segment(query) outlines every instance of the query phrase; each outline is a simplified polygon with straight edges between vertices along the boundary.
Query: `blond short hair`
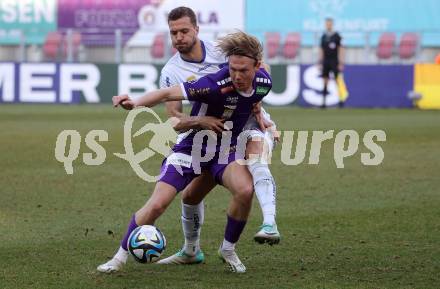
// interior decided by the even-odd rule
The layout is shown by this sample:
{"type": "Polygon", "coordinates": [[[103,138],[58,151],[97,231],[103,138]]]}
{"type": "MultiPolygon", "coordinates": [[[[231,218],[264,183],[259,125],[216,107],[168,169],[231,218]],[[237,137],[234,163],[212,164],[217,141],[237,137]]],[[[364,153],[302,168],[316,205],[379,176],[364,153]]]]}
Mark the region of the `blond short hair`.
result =
{"type": "Polygon", "coordinates": [[[236,31],[238,32],[231,33],[219,39],[217,46],[224,54],[228,57],[232,55],[236,55],[245,56],[253,59],[257,62],[262,60],[263,53],[263,49],[261,44],[257,38],[251,35],[241,31],[236,31]]]}

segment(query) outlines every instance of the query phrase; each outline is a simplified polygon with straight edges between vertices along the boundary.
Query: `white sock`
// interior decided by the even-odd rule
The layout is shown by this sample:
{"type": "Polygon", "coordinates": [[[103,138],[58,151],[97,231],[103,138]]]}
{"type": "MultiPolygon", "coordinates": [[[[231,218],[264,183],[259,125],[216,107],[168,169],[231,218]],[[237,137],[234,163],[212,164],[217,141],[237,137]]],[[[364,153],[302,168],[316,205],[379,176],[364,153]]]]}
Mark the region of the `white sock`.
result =
{"type": "Polygon", "coordinates": [[[200,250],[200,239],[201,227],[203,223],[204,219],[204,205],[203,201],[196,205],[190,205],[182,203],[182,226],[185,239],[185,243],[183,248],[186,254],[193,256],[200,250]]]}
{"type": "Polygon", "coordinates": [[[271,174],[267,164],[261,162],[261,159],[248,165],[249,170],[253,178],[255,192],[261,208],[263,216],[263,223],[268,224],[275,224],[276,206],[276,188],[274,180],[271,174]]]}
{"type": "Polygon", "coordinates": [[[228,241],[225,239],[224,238],[221,248],[221,250],[235,250],[235,243],[232,243],[228,241]]]}
{"type": "Polygon", "coordinates": [[[122,263],[126,263],[127,261],[128,255],[128,251],[125,250],[121,247],[120,246],[117,252],[114,256],[113,258],[115,258],[122,262],[122,263]]]}

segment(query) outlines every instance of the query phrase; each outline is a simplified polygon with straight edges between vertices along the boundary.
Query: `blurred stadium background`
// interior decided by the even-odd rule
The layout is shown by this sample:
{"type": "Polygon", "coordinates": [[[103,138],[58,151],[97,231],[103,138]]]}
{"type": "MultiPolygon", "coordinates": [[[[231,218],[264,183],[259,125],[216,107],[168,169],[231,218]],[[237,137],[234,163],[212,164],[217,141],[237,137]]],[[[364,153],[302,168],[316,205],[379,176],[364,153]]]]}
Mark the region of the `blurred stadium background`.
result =
{"type": "MultiPolygon", "coordinates": [[[[440,153],[440,65],[434,62],[440,51],[440,1],[434,0],[162,0],[0,0],[0,288],[278,288],[439,288],[440,256],[440,153]],[[259,37],[265,47],[265,61],[271,64],[274,88],[265,100],[268,109],[281,131],[309,131],[309,143],[313,131],[356,129],[361,138],[367,130],[378,129],[386,131],[388,141],[377,143],[383,148],[385,157],[381,166],[363,166],[360,160],[360,153],[369,152],[360,141],[359,150],[345,161],[345,169],[337,169],[334,162],[333,140],[323,142],[319,165],[307,165],[307,156],[299,166],[286,166],[280,160],[280,146],[275,150],[271,170],[277,182],[277,219],[282,238],[279,246],[258,246],[251,240],[261,220],[260,209],[255,201],[249,222],[237,249],[249,271],[243,276],[233,276],[223,271],[215,253],[223,235],[229,193],[218,187],[207,197],[205,226],[202,231],[202,243],[207,259],[206,265],[191,267],[172,267],[144,266],[130,262],[122,272],[112,276],[99,275],[95,268],[113,254],[130,216],[149,196],[154,184],[146,183],[136,176],[129,164],[112,154],[123,151],[123,123],[127,113],[110,107],[111,96],[120,93],[141,94],[157,87],[161,68],[174,51],[170,46],[166,15],[173,7],[188,5],[198,14],[201,39],[213,40],[235,29],[242,29],[259,37]],[[322,104],[322,81],[318,67],[319,39],[324,30],[324,17],[333,17],[346,49],[345,81],[349,95],[344,109],[312,109],[322,104]],[[82,136],[80,155],[73,163],[74,175],[68,175],[53,154],[58,133],[66,129],[77,130],[82,136]],[[84,165],[83,154],[92,152],[83,141],[88,132],[97,129],[108,131],[109,142],[100,142],[106,152],[105,163],[97,167],[84,165]]],[[[167,256],[181,246],[180,203],[177,199],[157,223],[168,239],[167,256]]],[[[338,88],[331,82],[327,99],[331,107],[338,104],[338,88]]],[[[159,168],[162,158],[159,154],[144,163],[149,173],[159,168]]],[[[135,139],[136,149],[143,149],[148,139],[135,139]]],[[[164,109],[157,108],[159,115],[165,119],[164,109]]]]}
{"type": "MultiPolygon", "coordinates": [[[[168,11],[179,5],[186,5],[193,8],[198,14],[201,40],[213,40],[235,29],[241,29],[258,36],[265,45],[265,61],[274,67],[275,90],[265,101],[272,105],[288,105],[315,106],[321,102],[319,92],[322,88],[319,72],[314,65],[318,62],[319,41],[324,29],[324,17],[334,17],[337,31],[342,35],[346,51],[346,80],[349,96],[346,104],[350,107],[401,107],[440,108],[440,65],[434,65],[436,56],[440,54],[440,20],[436,13],[440,10],[440,2],[433,0],[366,1],[334,0],[279,0],[273,5],[261,0],[247,1],[243,0],[207,1],[139,0],[116,1],[80,0],[27,0],[23,1],[1,0],[0,5],[0,43],[1,79],[0,102],[34,102],[49,103],[108,102],[112,92],[125,92],[129,90],[138,93],[157,87],[157,82],[161,67],[175,51],[170,45],[166,16],[168,11]],[[66,81],[76,77],[83,79],[82,83],[77,82],[66,87],[66,81]],[[38,77],[39,71],[51,77],[38,77]]],[[[337,88],[331,84],[328,100],[330,105],[337,103],[337,88]]]]}

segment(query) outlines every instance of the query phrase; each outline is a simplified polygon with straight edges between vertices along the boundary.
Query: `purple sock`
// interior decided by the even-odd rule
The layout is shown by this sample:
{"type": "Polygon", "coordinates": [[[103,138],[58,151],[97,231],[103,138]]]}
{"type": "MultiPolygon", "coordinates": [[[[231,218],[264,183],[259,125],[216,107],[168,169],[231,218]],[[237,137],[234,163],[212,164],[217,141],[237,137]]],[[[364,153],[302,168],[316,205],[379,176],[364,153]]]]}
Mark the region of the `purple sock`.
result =
{"type": "Polygon", "coordinates": [[[128,251],[127,244],[128,239],[133,230],[137,228],[138,226],[136,223],[135,219],[135,215],[133,215],[131,219],[129,224],[128,225],[127,231],[124,237],[121,242],[121,246],[124,250],[128,251]]]}
{"type": "Polygon", "coordinates": [[[246,220],[237,220],[227,215],[227,223],[224,237],[228,242],[235,243],[239,240],[241,234],[246,224],[246,220]]]}

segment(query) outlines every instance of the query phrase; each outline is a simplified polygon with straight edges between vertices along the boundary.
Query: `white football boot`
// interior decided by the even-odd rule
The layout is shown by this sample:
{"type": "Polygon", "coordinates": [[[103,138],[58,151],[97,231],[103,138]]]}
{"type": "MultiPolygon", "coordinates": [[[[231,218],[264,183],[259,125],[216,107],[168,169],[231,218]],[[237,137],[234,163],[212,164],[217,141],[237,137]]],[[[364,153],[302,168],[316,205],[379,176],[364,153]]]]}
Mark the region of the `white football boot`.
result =
{"type": "Polygon", "coordinates": [[[227,264],[230,270],[235,273],[244,273],[246,272],[246,268],[242,262],[241,262],[236,253],[235,250],[224,250],[220,247],[218,251],[219,256],[223,261],[223,262],[227,264]]]}
{"type": "Polygon", "coordinates": [[[254,239],[257,242],[261,244],[267,243],[271,245],[278,244],[280,241],[280,234],[277,228],[277,224],[270,225],[272,224],[265,224],[261,225],[260,230],[255,234],[254,239]]]}
{"type": "Polygon", "coordinates": [[[113,258],[107,262],[98,266],[97,269],[99,272],[106,273],[110,273],[120,271],[121,269],[125,264],[125,263],[114,257],[115,258],[113,258]]]}
{"type": "Polygon", "coordinates": [[[204,255],[202,251],[200,250],[193,256],[186,254],[186,253],[183,248],[180,251],[175,254],[164,259],[158,261],[157,264],[176,264],[180,265],[189,264],[199,264],[204,262],[204,255]]]}

